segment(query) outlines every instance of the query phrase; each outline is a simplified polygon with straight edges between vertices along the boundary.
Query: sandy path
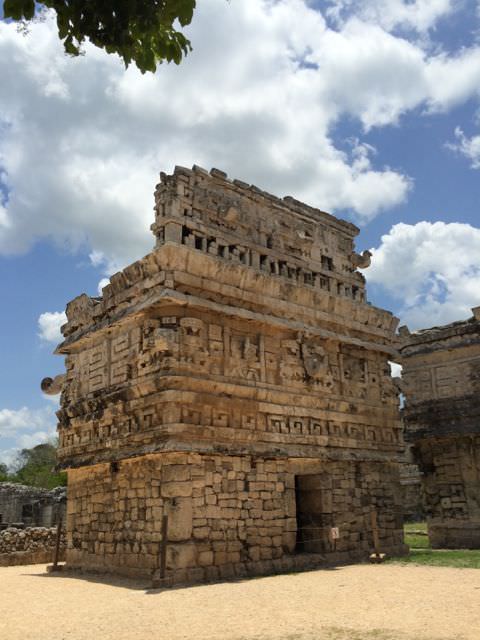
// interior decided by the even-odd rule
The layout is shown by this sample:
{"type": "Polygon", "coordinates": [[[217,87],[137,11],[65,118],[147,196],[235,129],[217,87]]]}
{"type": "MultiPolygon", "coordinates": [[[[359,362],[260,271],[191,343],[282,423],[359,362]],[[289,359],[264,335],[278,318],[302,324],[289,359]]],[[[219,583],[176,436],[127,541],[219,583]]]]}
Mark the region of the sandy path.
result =
{"type": "Polygon", "coordinates": [[[44,573],[44,565],[0,568],[0,638],[11,640],[151,640],[226,640],[278,640],[418,640],[431,639],[480,640],[480,570],[389,565],[356,565],[336,569],[163,591],[148,591],[141,584],[118,580],[103,581],[44,573]]]}

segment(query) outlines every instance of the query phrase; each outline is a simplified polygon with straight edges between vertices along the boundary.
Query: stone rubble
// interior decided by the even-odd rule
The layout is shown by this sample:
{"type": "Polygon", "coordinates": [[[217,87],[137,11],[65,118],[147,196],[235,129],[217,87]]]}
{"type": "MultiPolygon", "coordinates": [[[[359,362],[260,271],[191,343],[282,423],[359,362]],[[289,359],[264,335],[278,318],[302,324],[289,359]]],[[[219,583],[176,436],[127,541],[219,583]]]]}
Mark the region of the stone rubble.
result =
{"type": "MultiPolygon", "coordinates": [[[[27,564],[41,562],[48,562],[52,561],[57,537],[57,528],[31,527],[20,529],[11,527],[0,532],[0,566],[4,566],[20,564],[27,564]]],[[[66,544],[66,539],[64,531],[61,538],[61,548],[64,549],[66,544]]]]}

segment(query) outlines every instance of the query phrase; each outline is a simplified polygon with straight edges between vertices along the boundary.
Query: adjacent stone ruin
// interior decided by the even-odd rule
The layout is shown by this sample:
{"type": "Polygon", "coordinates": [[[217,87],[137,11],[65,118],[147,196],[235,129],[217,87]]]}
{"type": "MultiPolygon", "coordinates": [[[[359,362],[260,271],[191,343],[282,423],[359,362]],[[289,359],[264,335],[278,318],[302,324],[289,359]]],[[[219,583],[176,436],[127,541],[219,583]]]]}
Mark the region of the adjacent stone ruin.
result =
{"type": "MultiPolygon", "coordinates": [[[[55,545],[57,530],[56,526],[61,519],[65,523],[66,509],[66,487],[61,487],[51,490],[12,483],[0,483],[0,566],[48,562],[52,562],[55,545]]],[[[60,560],[64,553],[64,539],[61,546],[62,552],[60,560]]]]}
{"type": "Polygon", "coordinates": [[[82,295],[68,304],[64,338],[56,353],[66,355],[66,377],[43,382],[44,390],[63,388],[59,415],[60,465],[68,470],[68,566],[147,576],[159,571],[166,582],[189,582],[283,570],[308,564],[302,557],[325,563],[365,559],[372,550],[371,509],[377,509],[381,550],[395,555],[404,552],[399,464],[404,447],[396,393],[387,361],[396,357],[396,317],[366,303],[364,278],[356,269],[369,265],[369,254],[354,253],[355,226],[288,197],[280,199],[218,171],[177,167],[173,175],[162,174],[155,195],[155,250],[111,278],[99,299],[82,295]]]}
{"type": "Polygon", "coordinates": [[[414,445],[414,451],[422,476],[431,545],[435,548],[480,548],[480,308],[476,307],[470,320],[410,333],[404,327],[401,332],[403,343],[401,350],[406,403],[404,414],[406,439],[414,445]]]}
{"type": "Polygon", "coordinates": [[[55,526],[61,516],[65,519],[66,488],[61,487],[51,490],[6,482],[0,484],[0,531],[14,524],[24,527],[50,527],[55,526]]]}

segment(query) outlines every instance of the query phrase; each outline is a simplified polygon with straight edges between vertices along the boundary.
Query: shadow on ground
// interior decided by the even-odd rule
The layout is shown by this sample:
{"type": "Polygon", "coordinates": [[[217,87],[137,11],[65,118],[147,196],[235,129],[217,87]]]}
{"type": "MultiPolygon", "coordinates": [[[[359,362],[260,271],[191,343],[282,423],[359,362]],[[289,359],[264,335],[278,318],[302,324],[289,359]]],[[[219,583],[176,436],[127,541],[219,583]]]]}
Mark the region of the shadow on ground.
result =
{"type": "Polygon", "coordinates": [[[284,636],[266,636],[244,637],[236,639],[238,640],[463,640],[463,636],[459,635],[454,636],[434,636],[413,634],[407,634],[397,631],[381,629],[373,629],[369,631],[360,631],[352,629],[332,627],[325,627],[313,633],[288,634],[284,636]]]}
{"type": "Polygon", "coordinates": [[[115,587],[133,590],[145,591],[150,589],[150,583],[146,580],[136,580],[109,574],[84,573],[75,571],[63,571],[52,573],[46,571],[43,573],[29,573],[25,572],[23,575],[38,578],[53,580],[57,580],[76,579],[85,581],[91,583],[102,584],[115,587]]]}
{"type": "Polygon", "coordinates": [[[146,595],[155,595],[166,591],[169,592],[190,589],[201,589],[216,584],[235,584],[281,576],[296,575],[299,573],[305,573],[323,571],[336,571],[342,568],[342,565],[337,566],[329,565],[318,569],[318,567],[301,571],[292,571],[259,576],[249,576],[238,578],[220,579],[204,583],[190,584],[180,584],[168,587],[152,588],[152,581],[147,578],[143,579],[128,578],[106,573],[96,573],[91,571],[69,570],[62,570],[57,572],[31,573],[25,572],[23,575],[39,578],[53,579],[69,579],[82,580],[91,583],[102,584],[115,587],[140,591],[144,591],[146,595]]]}

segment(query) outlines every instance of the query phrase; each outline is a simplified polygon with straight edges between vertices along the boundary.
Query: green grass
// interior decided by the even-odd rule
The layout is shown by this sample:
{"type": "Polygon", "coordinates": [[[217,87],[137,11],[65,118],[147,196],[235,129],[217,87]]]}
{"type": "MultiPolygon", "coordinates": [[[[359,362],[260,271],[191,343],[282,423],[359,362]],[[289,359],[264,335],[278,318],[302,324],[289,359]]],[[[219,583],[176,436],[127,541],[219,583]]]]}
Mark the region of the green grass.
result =
{"type": "Polygon", "coordinates": [[[395,563],[462,568],[480,568],[480,550],[455,550],[431,549],[428,536],[420,534],[427,531],[426,523],[408,523],[404,525],[405,542],[410,548],[410,553],[406,556],[390,559],[389,562],[395,563]]]}
{"type": "Polygon", "coordinates": [[[409,533],[417,531],[421,531],[425,533],[426,535],[427,531],[427,526],[426,522],[414,522],[412,523],[405,523],[404,526],[404,530],[406,534],[409,533]]]}
{"type": "Polygon", "coordinates": [[[480,568],[480,550],[443,550],[421,549],[415,549],[411,548],[409,555],[397,558],[390,559],[389,562],[395,563],[450,567],[459,568],[480,568]]]}
{"type": "Polygon", "coordinates": [[[427,533],[427,526],[425,522],[420,522],[418,523],[406,523],[404,526],[405,543],[412,549],[429,549],[430,547],[429,539],[427,533]]]}

